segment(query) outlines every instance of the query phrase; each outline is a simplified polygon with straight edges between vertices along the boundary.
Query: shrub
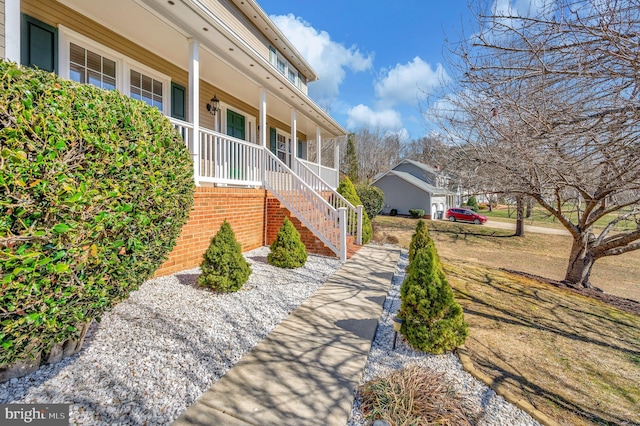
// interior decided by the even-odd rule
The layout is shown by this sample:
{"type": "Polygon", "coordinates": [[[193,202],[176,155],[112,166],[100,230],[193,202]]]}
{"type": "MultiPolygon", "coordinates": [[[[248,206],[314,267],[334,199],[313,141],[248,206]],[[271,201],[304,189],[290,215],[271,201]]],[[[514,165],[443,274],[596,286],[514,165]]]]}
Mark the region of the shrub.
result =
{"type": "Polygon", "coordinates": [[[413,257],[407,268],[407,275],[401,287],[401,306],[399,315],[404,321],[400,331],[415,349],[436,354],[451,350],[463,344],[468,334],[468,327],[464,320],[462,308],[455,300],[440,263],[433,241],[428,236],[428,241],[423,242],[424,234],[417,231],[412,242],[414,249],[413,257]]]}
{"type": "Polygon", "coordinates": [[[299,233],[289,219],[285,217],[284,222],[279,231],[274,241],[270,247],[270,252],[267,259],[269,264],[283,268],[295,268],[303,266],[307,260],[307,251],[299,233]]]}
{"type": "Polygon", "coordinates": [[[466,204],[468,207],[469,208],[475,212],[478,212],[479,209],[477,200],[476,199],[474,196],[470,196],[466,203],[466,204]]]}
{"type": "Polygon", "coordinates": [[[425,212],[423,209],[410,209],[409,212],[412,218],[421,218],[424,216],[425,212]]]}
{"type": "Polygon", "coordinates": [[[385,376],[370,380],[359,388],[359,394],[362,400],[361,407],[368,421],[382,420],[391,425],[470,425],[469,417],[465,412],[463,399],[447,386],[447,382],[442,373],[438,373],[428,368],[412,365],[385,376]]]}
{"type": "Polygon", "coordinates": [[[194,189],[191,157],[178,133],[158,110],[115,91],[104,91],[90,85],[81,85],[41,71],[23,68],[0,60],[0,141],[0,272],[0,305],[2,309],[0,366],[47,351],[56,343],[79,337],[79,325],[100,316],[154,274],[174,246],[192,206],[194,189]]]}
{"type": "Polygon", "coordinates": [[[433,246],[434,244],[432,239],[430,238],[426,224],[423,220],[419,220],[417,224],[415,233],[412,236],[409,247],[409,263],[413,260],[416,252],[429,246],[433,246]]]}
{"type": "Polygon", "coordinates": [[[394,208],[395,209],[391,209],[389,215],[392,216],[397,216],[398,212],[398,210],[394,208]]]}
{"type": "MultiPolygon", "coordinates": [[[[357,194],[354,186],[348,177],[344,177],[340,183],[336,191],[355,206],[363,204],[357,194]]],[[[363,209],[362,238],[363,244],[367,244],[371,239],[373,233],[372,228],[371,221],[365,210],[363,209]]],[[[349,229],[355,229],[356,223],[348,223],[349,229]]]]}
{"type": "Polygon", "coordinates": [[[355,189],[358,196],[363,204],[364,209],[371,220],[373,220],[381,211],[384,204],[384,194],[380,188],[373,186],[362,184],[355,185],[355,189]]]}
{"type": "Polygon", "coordinates": [[[247,281],[252,271],[250,266],[242,254],[241,246],[237,241],[234,233],[230,225],[225,219],[216,235],[211,240],[210,245],[203,257],[203,260],[200,266],[202,273],[198,279],[199,285],[210,287],[215,290],[221,292],[233,292],[239,290],[247,281]]]}

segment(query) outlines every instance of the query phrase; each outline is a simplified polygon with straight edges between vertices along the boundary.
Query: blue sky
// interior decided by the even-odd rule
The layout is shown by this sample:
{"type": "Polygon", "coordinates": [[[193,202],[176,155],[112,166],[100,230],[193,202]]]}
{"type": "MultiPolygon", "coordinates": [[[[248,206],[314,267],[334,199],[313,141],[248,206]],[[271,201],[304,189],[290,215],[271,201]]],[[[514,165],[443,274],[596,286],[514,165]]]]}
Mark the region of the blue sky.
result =
{"type": "Polygon", "coordinates": [[[363,127],[400,132],[406,138],[416,139],[428,133],[429,129],[420,114],[420,105],[424,103],[424,92],[433,92],[448,75],[443,56],[446,50],[445,39],[457,40],[463,27],[468,30],[472,19],[465,0],[393,0],[384,2],[376,0],[326,0],[322,1],[300,0],[258,0],[259,4],[314,68],[321,78],[309,86],[309,95],[351,132],[363,127]]]}

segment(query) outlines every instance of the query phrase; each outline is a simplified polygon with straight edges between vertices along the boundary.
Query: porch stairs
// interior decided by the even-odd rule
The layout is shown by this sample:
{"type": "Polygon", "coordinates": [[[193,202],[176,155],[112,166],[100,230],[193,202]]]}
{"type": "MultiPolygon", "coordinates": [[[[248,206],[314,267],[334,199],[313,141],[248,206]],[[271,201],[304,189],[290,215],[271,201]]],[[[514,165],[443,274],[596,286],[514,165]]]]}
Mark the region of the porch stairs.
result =
{"type": "Polygon", "coordinates": [[[309,230],[323,244],[343,261],[356,252],[361,242],[361,228],[362,206],[355,207],[334,190],[320,178],[303,164],[295,162],[296,173],[269,151],[265,149],[266,155],[266,165],[264,169],[264,186],[299,222],[297,228],[303,227],[309,230]]]}

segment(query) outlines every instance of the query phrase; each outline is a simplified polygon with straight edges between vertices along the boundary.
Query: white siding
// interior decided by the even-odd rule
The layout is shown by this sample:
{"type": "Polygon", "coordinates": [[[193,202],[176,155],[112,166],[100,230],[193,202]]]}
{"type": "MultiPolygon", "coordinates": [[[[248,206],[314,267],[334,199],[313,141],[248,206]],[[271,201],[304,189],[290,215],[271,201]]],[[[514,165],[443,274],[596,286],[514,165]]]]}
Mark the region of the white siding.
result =
{"type": "Polygon", "coordinates": [[[0,58],[4,58],[5,56],[5,2],[4,0],[0,0],[0,58]]]}

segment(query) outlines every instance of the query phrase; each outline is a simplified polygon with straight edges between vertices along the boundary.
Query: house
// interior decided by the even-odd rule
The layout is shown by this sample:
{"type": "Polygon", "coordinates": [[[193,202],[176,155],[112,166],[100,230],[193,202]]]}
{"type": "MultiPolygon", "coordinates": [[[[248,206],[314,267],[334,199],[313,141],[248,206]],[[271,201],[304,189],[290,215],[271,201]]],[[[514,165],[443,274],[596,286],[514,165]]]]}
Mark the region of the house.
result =
{"type": "Polygon", "coordinates": [[[371,184],[381,189],[385,197],[385,208],[382,212],[389,214],[394,208],[397,214],[408,215],[410,209],[421,209],[425,211],[425,216],[434,219],[443,217],[444,213],[448,208],[456,206],[457,195],[446,188],[448,181],[447,176],[439,171],[425,164],[413,160],[405,159],[390,170],[376,177],[371,184]]]}
{"type": "Polygon", "coordinates": [[[361,211],[333,193],[338,184],[338,145],[348,132],[308,97],[308,85],[318,78],[317,74],[254,0],[0,0],[0,53],[5,59],[54,72],[65,78],[111,90],[115,89],[158,108],[168,117],[183,137],[194,159],[195,203],[188,222],[168,260],[157,273],[163,275],[197,266],[212,237],[224,219],[228,219],[244,251],[272,243],[286,215],[297,226],[309,251],[346,259],[348,245],[359,241],[360,225],[348,235],[346,223],[361,223],[361,211]]]}

